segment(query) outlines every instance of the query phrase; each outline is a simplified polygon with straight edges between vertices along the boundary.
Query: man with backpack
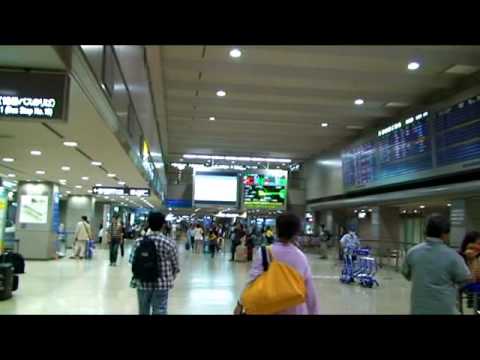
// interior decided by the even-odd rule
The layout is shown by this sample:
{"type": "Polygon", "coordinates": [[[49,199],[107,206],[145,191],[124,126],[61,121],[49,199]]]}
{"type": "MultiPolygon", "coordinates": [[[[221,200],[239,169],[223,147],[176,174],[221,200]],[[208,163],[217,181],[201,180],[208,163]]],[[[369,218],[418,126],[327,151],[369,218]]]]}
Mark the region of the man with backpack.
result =
{"type": "Polygon", "coordinates": [[[176,275],[180,272],[176,245],[175,241],[164,235],[162,231],[165,224],[165,216],[159,212],[151,212],[148,217],[148,225],[151,232],[141,238],[137,239],[132,250],[130,258],[130,262],[132,266],[133,277],[131,283],[131,287],[136,288],[137,292],[140,315],[167,315],[168,293],[173,287],[176,275]]]}

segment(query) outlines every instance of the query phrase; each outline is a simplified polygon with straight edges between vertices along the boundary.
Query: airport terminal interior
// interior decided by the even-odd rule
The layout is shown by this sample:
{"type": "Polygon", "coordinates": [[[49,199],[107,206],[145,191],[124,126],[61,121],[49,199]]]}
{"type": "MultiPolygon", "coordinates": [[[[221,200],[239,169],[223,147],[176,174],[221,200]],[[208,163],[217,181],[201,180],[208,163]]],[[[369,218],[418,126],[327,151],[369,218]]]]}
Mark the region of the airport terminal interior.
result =
{"type": "MultiPolygon", "coordinates": [[[[311,271],[303,273],[307,295],[295,304],[297,314],[340,315],[411,315],[412,284],[419,278],[406,276],[407,254],[429,241],[425,234],[433,215],[448,222],[448,238],[442,243],[459,264],[471,270],[470,286],[480,279],[480,251],[472,258],[465,255],[480,238],[480,198],[480,46],[361,45],[272,46],[155,45],[1,46],[0,51],[0,315],[140,315],[140,272],[134,272],[139,247],[152,236],[164,247],[156,252],[158,263],[177,264],[179,271],[170,283],[166,311],[170,315],[233,315],[240,303],[249,310],[247,292],[278,267],[268,267],[253,281],[252,274],[256,264],[264,265],[264,250],[272,251],[281,267],[280,247],[290,246],[311,271]],[[286,246],[282,220],[299,225],[286,246]],[[164,215],[161,230],[152,225],[158,211],[164,215]],[[466,249],[467,233],[474,238],[466,249]]],[[[479,315],[476,289],[460,282],[447,285],[459,293],[455,305],[457,314],[479,315]]]]}

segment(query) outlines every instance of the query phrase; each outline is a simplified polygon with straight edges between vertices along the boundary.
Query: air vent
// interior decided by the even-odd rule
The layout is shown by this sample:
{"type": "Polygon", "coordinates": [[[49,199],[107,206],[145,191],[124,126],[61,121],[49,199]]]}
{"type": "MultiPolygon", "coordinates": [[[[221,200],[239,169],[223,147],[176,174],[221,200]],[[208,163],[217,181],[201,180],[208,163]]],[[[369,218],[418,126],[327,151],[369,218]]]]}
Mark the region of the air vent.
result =
{"type": "Polygon", "coordinates": [[[404,102],[389,102],[385,104],[385,107],[399,108],[403,107],[407,107],[410,105],[404,102]]]}
{"type": "Polygon", "coordinates": [[[478,71],[480,68],[476,66],[464,65],[458,65],[458,64],[451,67],[444,72],[448,74],[463,75],[467,75],[472,74],[478,71]]]}
{"type": "Polygon", "coordinates": [[[348,125],[345,127],[349,130],[360,130],[364,129],[364,126],[358,125],[348,125]]]}

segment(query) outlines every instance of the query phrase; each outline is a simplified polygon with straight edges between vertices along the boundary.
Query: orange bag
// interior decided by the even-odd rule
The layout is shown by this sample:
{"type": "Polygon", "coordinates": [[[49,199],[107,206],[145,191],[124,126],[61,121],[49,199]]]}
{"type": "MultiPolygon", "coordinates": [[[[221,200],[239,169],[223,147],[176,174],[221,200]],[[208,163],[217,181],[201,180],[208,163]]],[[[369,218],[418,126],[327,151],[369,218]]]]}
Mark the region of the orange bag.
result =
{"type": "Polygon", "coordinates": [[[291,307],[304,303],[306,300],[306,290],[305,281],[302,275],[295,269],[288,264],[277,261],[272,257],[270,246],[267,249],[272,260],[269,265],[267,270],[254,280],[244,291],[241,297],[241,301],[246,314],[275,314],[283,311],[291,307]]]}

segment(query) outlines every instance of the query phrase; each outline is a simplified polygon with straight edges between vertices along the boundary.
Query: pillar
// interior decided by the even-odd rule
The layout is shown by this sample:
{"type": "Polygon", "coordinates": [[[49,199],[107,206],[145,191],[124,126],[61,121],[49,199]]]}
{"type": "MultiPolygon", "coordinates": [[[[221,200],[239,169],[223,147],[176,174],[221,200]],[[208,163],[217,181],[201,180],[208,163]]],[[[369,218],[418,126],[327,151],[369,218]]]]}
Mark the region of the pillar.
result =
{"type": "Polygon", "coordinates": [[[100,219],[95,219],[95,198],[91,196],[87,195],[73,195],[68,197],[66,201],[66,205],[65,228],[68,234],[67,239],[67,247],[71,247],[73,243],[73,235],[77,224],[81,219],[82,216],[87,216],[92,228],[92,235],[94,236],[99,224],[100,219]]]}
{"type": "Polygon", "coordinates": [[[43,260],[54,259],[56,250],[55,243],[57,236],[58,224],[60,220],[59,198],[58,186],[49,182],[35,183],[19,182],[18,187],[18,204],[16,218],[16,237],[20,239],[19,248],[21,254],[27,259],[36,259],[43,260]]]}

